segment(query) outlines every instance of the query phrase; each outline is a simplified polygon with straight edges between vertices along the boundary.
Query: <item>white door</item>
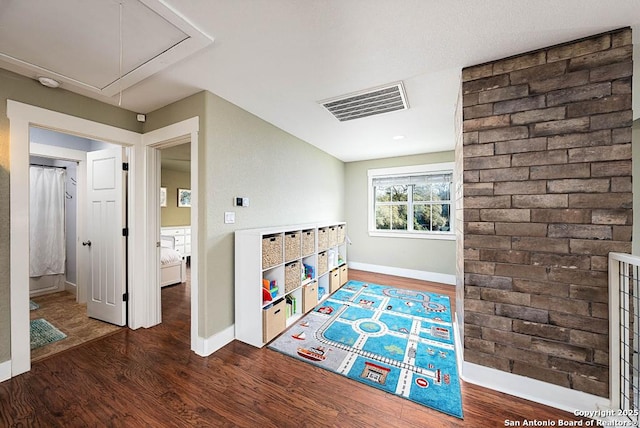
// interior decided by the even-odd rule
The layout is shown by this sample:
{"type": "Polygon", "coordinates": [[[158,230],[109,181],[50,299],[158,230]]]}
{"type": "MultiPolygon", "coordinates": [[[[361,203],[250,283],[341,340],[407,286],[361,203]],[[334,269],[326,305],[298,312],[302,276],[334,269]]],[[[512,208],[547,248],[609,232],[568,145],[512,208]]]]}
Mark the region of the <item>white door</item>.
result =
{"type": "Polygon", "coordinates": [[[126,182],[123,168],[124,148],[117,148],[87,153],[87,180],[88,188],[87,235],[83,242],[83,248],[89,252],[90,268],[87,301],[87,313],[89,317],[122,326],[126,324],[126,239],[124,231],[126,227],[126,182]]]}

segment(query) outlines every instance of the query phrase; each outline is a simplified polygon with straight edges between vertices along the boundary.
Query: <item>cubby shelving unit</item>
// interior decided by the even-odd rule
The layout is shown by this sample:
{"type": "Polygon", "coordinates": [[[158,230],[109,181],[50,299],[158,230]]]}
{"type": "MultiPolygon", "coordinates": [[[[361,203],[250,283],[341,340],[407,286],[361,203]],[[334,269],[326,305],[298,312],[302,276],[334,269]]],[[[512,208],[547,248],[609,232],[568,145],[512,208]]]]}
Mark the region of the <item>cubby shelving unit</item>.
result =
{"type": "Polygon", "coordinates": [[[346,223],[342,222],[294,225],[290,226],[239,230],[235,231],[235,338],[256,347],[264,346],[307,312],[347,282],[348,275],[347,260],[346,223]]]}

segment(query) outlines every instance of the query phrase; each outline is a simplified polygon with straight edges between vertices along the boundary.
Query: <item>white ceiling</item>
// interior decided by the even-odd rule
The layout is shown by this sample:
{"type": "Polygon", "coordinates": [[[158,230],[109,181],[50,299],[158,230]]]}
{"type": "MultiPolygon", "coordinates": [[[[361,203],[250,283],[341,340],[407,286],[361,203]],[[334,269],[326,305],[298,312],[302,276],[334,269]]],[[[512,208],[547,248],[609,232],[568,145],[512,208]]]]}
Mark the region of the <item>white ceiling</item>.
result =
{"type": "MultiPolygon", "coordinates": [[[[450,150],[454,144],[454,111],[459,89],[461,68],[627,26],[634,30],[635,88],[640,84],[640,0],[561,0],[467,0],[449,1],[423,0],[123,0],[123,32],[123,71],[137,67],[141,57],[127,57],[137,54],[157,55],[158,49],[184,40],[192,45],[183,52],[157,56],[147,75],[129,76],[121,96],[63,79],[61,87],[144,114],[204,89],[222,97],[282,129],[343,160],[350,161],[450,150]],[[319,101],[398,81],[404,82],[410,109],[341,123],[319,105],[319,101]]],[[[0,51],[80,80],[89,81],[107,68],[119,70],[119,0],[0,0],[0,51]]],[[[33,77],[43,74],[25,64],[0,57],[0,66],[33,77]]],[[[634,119],[638,118],[640,97],[634,97],[634,119]]]]}

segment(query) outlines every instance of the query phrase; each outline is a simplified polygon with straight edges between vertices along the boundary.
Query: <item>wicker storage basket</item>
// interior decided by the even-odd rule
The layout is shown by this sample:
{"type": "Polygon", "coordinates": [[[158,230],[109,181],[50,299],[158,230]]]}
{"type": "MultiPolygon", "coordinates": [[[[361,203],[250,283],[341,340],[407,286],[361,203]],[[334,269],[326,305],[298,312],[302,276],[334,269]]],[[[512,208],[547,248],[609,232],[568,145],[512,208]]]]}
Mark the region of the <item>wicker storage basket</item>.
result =
{"type": "Polygon", "coordinates": [[[327,249],[329,246],[329,228],[325,227],[323,228],[319,228],[318,231],[318,251],[322,251],[327,249]]]}
{"type": "Polygon", "coordinates": [[[337,245],[338,241],[337,236],[337,226],[332,226],[330,227],[329,228],[328,235],[329,247],[333,247],[337,245]]]}
{"type": "Polygon", "coordinates": [[[284,240],[285,262],[286,262],[298,259],[301,257],[301,234],[299,230],[295,232],[289,232],[284,235],[284,240]]]}
{"type": "Polygon", "coordinates": [[[344,225],[339,225],[337,228],[337,244],[341,244],[344,243],[346,236],[346,226],[344,225]]]}
{"type": "Polygon", "coordinates": [[[285,293],[288,293],[294,289],[301,285],[301,266],[300,262],[293,262],[285,265],[285,293]]]}
{"type": "Polygon", "coordinates": [[[309,229],[311,230],[306,230],[302,232],[302,255],[305,256],[315,253],[315,233],[313,229],[309,229]]]}
{"type": "Polygon", "coordinates": [[[262,268],[265,269],[282,263],[283,259],[283,238],[281,234],[276,234],[263,237],[262,242],[262,268]]]}
{"type": "Polygon", "coordinates": [[[317,274],[320,275],[325,274],[328,270],[328,255],[326,251],[323,252],[319,253],[318,254],[318,270],[317,274]]]}

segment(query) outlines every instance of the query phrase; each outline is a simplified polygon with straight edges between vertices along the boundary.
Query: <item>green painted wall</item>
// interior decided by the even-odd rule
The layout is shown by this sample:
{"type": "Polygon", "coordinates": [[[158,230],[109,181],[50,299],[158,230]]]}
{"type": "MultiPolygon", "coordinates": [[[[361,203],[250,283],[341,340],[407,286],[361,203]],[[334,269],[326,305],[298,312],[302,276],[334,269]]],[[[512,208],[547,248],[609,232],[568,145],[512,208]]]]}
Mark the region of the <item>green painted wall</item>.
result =
{"type": "Polygon", "coordinates": [[[234,230],[241,229],[321,221],[344,220],[344,163],[217,96],[207,92],[202,92],[187,99],[148,114],[145,132],[194,116],[200,116],[199,151],[199,247],[199,335],[208,338],[234,324],[234,230]],[[234,207],[233,202],[235,196],[250,197],[250,207],[234,207]],[[236,224],[223,224],[225,211],[236,211],[236,224]]]}
{"type": "Polygon", "coordinates": [[[191,224],[191,208],[187,207],[178,207],[177,200],[177,189],[191,189],[190,178],[190,172],[178,171],[166,168],[162,168],[161,173],[161,186],[167,188],[167,206],[161,208],[161,227],[178,226],[186,226],[191,224]]]}
{"type": "Polygon", "coordinates": [[[114,126],[137,132],[141,131],[141,124],[137,122],[135,113],[60,89],[46,88],[33,80],[0,68],[0,202],[0,237],[0,363],[9,360],[10,355],[10,204],[9,184],[11,167],[9,163],[9,122],[6,112],[8,99],[114,126]]]}
{"type": "Polygon", "coordinates": [[[350,162],[345,165],[345,198],[346,219],[348,226],[348,234],[352,242],[348,257],[349,261],[391,267],[452,275],[455,275],[455,241],[406,238],[372,237],[368,235],[368,178],[367,173],[369,169],[427,164],[454,161],[454,151],[437,153],[354,162],[350,162]]]}

